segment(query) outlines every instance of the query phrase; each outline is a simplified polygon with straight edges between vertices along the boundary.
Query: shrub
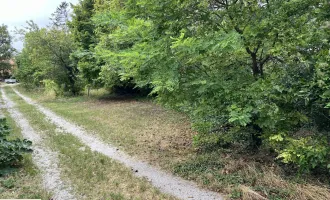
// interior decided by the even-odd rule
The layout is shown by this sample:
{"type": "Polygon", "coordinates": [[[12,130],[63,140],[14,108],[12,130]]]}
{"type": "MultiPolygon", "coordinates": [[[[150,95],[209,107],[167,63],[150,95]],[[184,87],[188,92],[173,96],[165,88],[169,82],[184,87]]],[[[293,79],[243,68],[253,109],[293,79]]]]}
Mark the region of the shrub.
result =
{"type": "Polygon", "coordinates": [[[326,168],[330,169],[330,149],[325,138],[313,138],[309,136],[296,139],[290,137],[285,134],[281,133],[282,134],[274,135],[269,138],[270,143],[276,150],[279,154],[278,159],[280,159],[285,163],[292,163],[296,164],[299,168],[299,172],[308,171],[317,168],[326,168]]]}
{"type": "Polygon", "coordinates": [[[53,95],[54,94],[56,96],[62,96],[64,91],[62,87],[61,87],[56,83],[55,82],[55,81],[47,79],[48,80],[43,80],[44,85],[45,89],[45,93],[49,95],[53,95]]]}
{"type": "Polygon", "coordinates": [[[6,122],[6,118],[1,118],[0,121],[0,167],[10,167],[18,165],[22,160],[23,158],[23,154],[25,153],[32,152],[31,146],[32,142],[24,139],[24,140],[17,139],[15,140],[8,140],[7,137],[10,133],[10,130],[6,122]]]}

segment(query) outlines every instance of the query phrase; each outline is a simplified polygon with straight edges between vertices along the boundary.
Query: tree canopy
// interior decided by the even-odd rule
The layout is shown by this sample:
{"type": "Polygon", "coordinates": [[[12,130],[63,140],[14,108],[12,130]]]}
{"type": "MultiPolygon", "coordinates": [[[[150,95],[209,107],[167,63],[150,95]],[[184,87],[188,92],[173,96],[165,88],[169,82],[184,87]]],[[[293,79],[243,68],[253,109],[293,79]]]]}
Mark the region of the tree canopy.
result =
{"type": "MultiPolygon", "coordinates": [[[[256,150],[264,146],[277,152],[278,158],[285,163],[293,163],[306,171],[317,168],[330,168],[329,125],[330,92],[329,15],[330,3],[326,0],[195,0],[172,0],[168,1],[152,0],[80,0],[78,4],[73,6],[72,20],[68,23],[69,31],[58,29],[42,29],[26,33],[25,46],[20,56],[22,63],[26,60],[33,64],[32,55],[46,55],[42,65],[27,68],[32,75],[38,77],[38,81],[50,78],[49,72],[56,77],[67,77],[71,86],[75,84],[69,80],[79,80],[86,85],[111,88],[128,85],[137,88],[151,88],[151,94],[161,103],[183,112],[190,116],[193,126],[199,133],[194,140],[196,144],[204,145],[208,143],[219,147],[239,143],[256,150]],[[53,47],[47,49],[47,45],[38,51],[40,40],[53,47]],[[64,72],[52,66],[64,67],[67,71],[61,76],[57,74],[64,72]],[[40,34],[34,40],[32,34],[40,34]]],[[[63,80],[55,82],[60,85],[63,80]]]]}
{"type": "Polygon", "coordinates": [[[43,85],[55,88],[56,93],[61,94],[59,93],[68,92],[74,94],[79,93],[79,85],[77,82],[77,73],[78,71],[75,62],[69,57],[75,49],[75,45],[70,32],[66,24],[69,18],[68,13],[68,4],[62,3],[57,9],[52,18],[51,25],[46,28],[40,28],[32,21],[27,22],[27,27],[19,31],[24,35],[24,47],[22,51],[18,56],[18,65],[19,69],[17,75],[23,84],[31,87],[43,85]]]}

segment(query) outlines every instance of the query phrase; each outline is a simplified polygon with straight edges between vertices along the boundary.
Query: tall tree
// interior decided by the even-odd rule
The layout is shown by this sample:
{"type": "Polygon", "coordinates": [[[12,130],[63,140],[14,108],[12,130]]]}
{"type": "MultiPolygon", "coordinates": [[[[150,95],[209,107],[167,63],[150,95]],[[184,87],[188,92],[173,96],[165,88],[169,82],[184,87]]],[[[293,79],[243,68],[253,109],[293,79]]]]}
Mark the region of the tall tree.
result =
{"type": "MultiPolygon", "coordinates": [[[[78,5],[73,6],[74,13],[69,24],[70,31],[62,30],[54,23],[56,28],[40,29],[31,27],[32,31],[26,38],[26,46],[21,57],[25,63],[38,63],[36,76],[49,77],[53,74],[65,72],[67,76],[56,76],[75,81],[77,69],[75,63],[70,62],[69,55],[75,60],[85,82],[91,86],[101,79],[107,87],[111,87],[125,83],[133,83],[134,88],[152,87],[152,92],[160,102],[185,112],[191,117],[194,128],[200,132],[195,141],[213,134],[217,143],[241,142],[257,151],[262,144],[273,147],[284,162],[292,162],[304,169],[327,166],[330,155],[328,144],[330,140],[329,135],[319,131],[330,130],[329,121],[330,98],[329,43],[329,4],[328,0],[189,0],[81,0],[78,5]],[[307,136],[299,134],[296,130],[305,129],[308,125],[318,131],[308,130],[311,134],[307,136]],[[45,62],[36,62],[37,58],[45,62]],[[50,70],[49,65],[57,70],[50,70]],[[72,48],[75,44],[79,49],[72,48]],[[69,36],[71,32],[74,40],[69,36]]],[[[65,12],[58,10],[58,16],[65,16],[65,12]]]]}
{"type": "Polygon", "coordinates": [[[12,39],[9,33],[8,29],[6,25],[1,25],[0,28],[0,67],[1,75],[2,79],[6,74],[6,71],[10,70],[12,66],[11,67],[10,59],[13,57],[14,49],[12,46],[11,41],[12,43],[12,39]]]}
{"type": "MultiPolygon", "coordinates": [[[[138,86],[152,85],[154,94],[158,94],[158,100],[188,113],[191,117],[195,128],[207,136],[211,133],[218,133],[219,140],[231,140],[249,141],[249,146],[258,149],[263,142],[277,149],[284,162],[293,162],[304,168],[326,165],[330,152],[325,144],[330,137],[296,137],[296,130],[305,126],[310,120],[318,128],[328,128],[325,124],[329,124],[328,108],[324,108],[329,101],[328,54],[328,30],[324,18],[328,2],[323,0],[276,0],[272,1],[262,0],[205,0],[193,1],[130,0],[128,1],[115,1],[125,5],[118,4],[117,9],[102,8],[93,17],[100,39],[96,49],[97,55],[107,62],[101,73],[105,79],[113,80],[116,74],[123,80],[132,78],[138,86]],[[303,159],[297,157],[298,152],[308,156],[303,159]],[[312,147],[316,145],[319,153],[313,152],[312,147]],[[319,120],[328,122],[318,124],[319,120]]],[[[114,1],[110,1],[107,5],[114,5],[114,1]]]]}
{"type": "Polygon", "coordinates": [[[60,28],[65,29],[69,20],[70,11],[69,10],[69,5],[68,3],[64,1],[59,5],[54,13],[53,12],[50,19],[51,21],[51,25],[55,27],[59,27],[60,28]]]}
{"type": "Polygon", "coordinates": [[[72,61],[70,57],[71,53],[76,49],[74,42],[68,29],[65,23],[69,12],[68,4],[62,3],[53,15],[52,22],[50,26],[46,28],[39,28],[33,21],[29,21],[26,29],[21,31],[24,35],[25,42],[22,54],[19,58],[29,59],[29,62],[21,62],[20,66],[19,75],[24,79],[24,72],[32,72],[37,79],[36,84],[37,84],[44,79],[49,79],[55,82],[59,88],[67,92],[71,92],[73,94],[77,94],[80,89],[77,83],[77,76],[78,70],[75,62],[72,61]],[[22,65],[25,63],[32,63],[32,65],[22,65]],[[25,70],[30,69],[32,70],[25,70]]]}
{"type": "Polygon", "coordinates": [[[68,24],[69,27],[75,42],[78,48],[71,56],[77,61],[80,74],[85,81],[88,87],[88,91],[92,87],[98,87],[99,83],[98,79],[100,71],[100,65],[103,63],[95,57],[94,48],[96,46],[97,40],[95,33],[95,26],[92,20],[94,13],[94,0],[80,0],[77,5],[72,5],[73,10],[72,19],[68,24]]]}
{"type": "Polygon", "coordinates": [[[92,17],[94,14],[94,0],[80,0],[78,4],[76,5],[72,5],[73,10],[72,17],[71,21],[68,24],[73,35],[74,39],[78,46],[80,48],[84,50],[89,50],[94,47],[96,42],[95,31],[95,27],[92,21],[92,17]]]}

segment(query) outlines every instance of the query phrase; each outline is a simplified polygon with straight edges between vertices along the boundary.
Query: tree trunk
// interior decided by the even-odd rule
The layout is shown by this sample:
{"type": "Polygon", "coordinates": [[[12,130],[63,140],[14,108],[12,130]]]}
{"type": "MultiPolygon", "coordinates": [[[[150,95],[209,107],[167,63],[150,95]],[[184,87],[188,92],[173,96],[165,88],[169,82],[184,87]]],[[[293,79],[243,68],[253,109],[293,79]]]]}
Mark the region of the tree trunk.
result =
{"type": "Polygon", "coordinates": [[[75,89],[75,81],[76,83],[74,76],[75,78],[73,70],[71,67],[67,66],[64,67],[68,70],[68,77],[70,84],[70,86],[69,86],[73,95],[76,95],[77,93],[77,91],[75,89]]]}
{"type": "Polygon", "coordinates": [[[252,149],[256,150],[259,149],[259,148],[262,144],[262,140],[261,136],[263,131],[262,128],[261,128],[257,125],[253,124],[252,127],[254,131],[253,132],[251,135],[252,143],[251,145],[252,149]]]}
{"type": "Polygon", "coordinates": [[[257,59],[257,57],[256,53],[251,53],[250,56],[251,54],[252,63],[252,67],[253,75],[256,77],[260,75],[261,75],[261,73],[257,59]]]}

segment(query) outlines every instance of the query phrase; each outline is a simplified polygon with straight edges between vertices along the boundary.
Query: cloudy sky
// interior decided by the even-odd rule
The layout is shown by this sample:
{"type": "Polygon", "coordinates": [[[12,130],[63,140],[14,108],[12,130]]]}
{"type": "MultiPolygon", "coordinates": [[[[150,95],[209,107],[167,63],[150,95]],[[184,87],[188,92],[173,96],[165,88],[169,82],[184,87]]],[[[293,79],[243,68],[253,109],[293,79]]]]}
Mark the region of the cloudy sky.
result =
{"type": "MultiPolygon", "coordinates": [[[[19,28],[23,26],[27,20],[31,20],[35,21],[38,25],[42,27],[46,26],[49,22],[49,18],[54,11],[55,11],[57,7],[61,2],[65,0],[0,0],[0,24],[4,24],[8,26],[10,31],[15,30],[15,26],[19,28]]],[[[15,41],[13,44],[19,51],[22,47],[22,41],[15,41]]],[[[68,2],[75,4],[79,1],[77,0],[66,0],[68,2]]]]}

